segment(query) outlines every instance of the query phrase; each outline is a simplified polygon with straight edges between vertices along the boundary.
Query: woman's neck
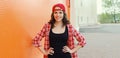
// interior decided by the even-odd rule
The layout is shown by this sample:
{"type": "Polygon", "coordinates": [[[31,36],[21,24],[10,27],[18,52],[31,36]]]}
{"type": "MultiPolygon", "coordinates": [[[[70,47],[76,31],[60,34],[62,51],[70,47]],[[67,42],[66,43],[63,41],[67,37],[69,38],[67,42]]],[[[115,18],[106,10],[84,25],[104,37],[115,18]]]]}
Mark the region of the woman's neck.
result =
{"type": "Polygon", "coordinates": [[[55,24],[53,25],[58,26],[63,26],[63,23],[61,22],[55,22],[55,24]]]}

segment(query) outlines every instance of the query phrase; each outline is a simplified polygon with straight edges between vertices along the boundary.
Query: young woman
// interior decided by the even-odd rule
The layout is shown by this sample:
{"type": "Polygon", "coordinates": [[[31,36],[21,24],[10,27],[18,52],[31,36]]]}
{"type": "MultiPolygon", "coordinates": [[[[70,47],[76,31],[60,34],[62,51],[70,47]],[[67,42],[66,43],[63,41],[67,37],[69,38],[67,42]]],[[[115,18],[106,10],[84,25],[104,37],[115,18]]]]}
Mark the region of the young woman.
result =
{"type": "Polygon", "coordinates": [[[52,9],[51,19],[48,23],[44,25],[40,32],[38,32],[38,33],[35,37],[33,41],[34,46],[36,47],[44,54],[44,58],[78,58],[76,51],[81,48],[86,44],[84,37],[73,27],[67,19],[66,13],[65,12],[65,8],[63,4],[59,3],[57,4],[55,4],[52,9]],[[43,37],[45,37],[44,48],[41,47],[41,43],[38,42],[41,41],[43,37]],[[78,43],[76,46],[74,43],[74,36],[77,39],[78,43]]]}

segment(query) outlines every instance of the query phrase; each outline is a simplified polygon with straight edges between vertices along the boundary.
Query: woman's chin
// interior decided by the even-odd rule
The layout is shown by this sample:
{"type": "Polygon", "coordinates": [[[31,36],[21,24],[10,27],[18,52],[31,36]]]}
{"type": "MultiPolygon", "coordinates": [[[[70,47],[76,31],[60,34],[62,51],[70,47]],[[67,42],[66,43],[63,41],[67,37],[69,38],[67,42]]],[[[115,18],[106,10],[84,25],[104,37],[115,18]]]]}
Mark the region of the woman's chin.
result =
{"type": "Polygon", "coordinates": [[[61,19],[58,19],[56,20],[57,22],[62,21],[61,19]]]}

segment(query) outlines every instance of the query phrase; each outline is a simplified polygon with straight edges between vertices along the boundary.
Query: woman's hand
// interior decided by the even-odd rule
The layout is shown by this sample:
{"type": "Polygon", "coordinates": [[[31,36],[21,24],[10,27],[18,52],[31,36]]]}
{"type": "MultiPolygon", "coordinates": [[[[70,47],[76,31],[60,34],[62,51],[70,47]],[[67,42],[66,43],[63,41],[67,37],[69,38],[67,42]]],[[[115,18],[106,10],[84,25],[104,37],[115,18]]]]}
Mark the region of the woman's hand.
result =
{"type": "Polygon", "coordinates": [[[62,50],[64,53],[65,53],[70,52],[68,53],[73,53],[71,49],[67,46],[64,46],[62,50]]]}
{"type": "Polygon", "coordinates": [[[77,50],[81,48],[81,46],[77,45],[76,47],[71,50],[68,46],[64,46],[62,50],[64,53],[69,52],[69,53],[73,53],[77,51],[77,50]]]}
{"type": "Polygon", "coordinates": [[[46,53],[43,54],[47,55],[53,55],[54,54],[54,50],[51,46],[46,52],[46,53]]]}

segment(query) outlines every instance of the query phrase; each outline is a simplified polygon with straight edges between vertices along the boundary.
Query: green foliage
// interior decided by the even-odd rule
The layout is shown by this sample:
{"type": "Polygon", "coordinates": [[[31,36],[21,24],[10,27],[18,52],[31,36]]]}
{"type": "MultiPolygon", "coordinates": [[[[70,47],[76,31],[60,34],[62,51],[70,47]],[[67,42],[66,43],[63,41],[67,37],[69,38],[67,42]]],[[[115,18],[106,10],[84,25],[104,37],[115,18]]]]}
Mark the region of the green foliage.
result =
{"type": "Polygon", "coordinates": [[[108,13],[104,13],[98,16],[100,24],[101,23],[112,23],[112,21],[111,17],[112,19],[111,15],[107,14],[108,13]]]}
{"type": "Polygon", "coordinates": [[[110,13],[110,14],[115,12],[116,13],[120,13],[119,11],[120,7],[120,0],[102,0],[102,5],[105,11],[105,12],[110,13]]]}
{"type": "Polygon", "coordinates": [[[113,4],[114,3],[110,0],[102,0],[103,2],[103,4],[102,5],[106,8],[111,7],[113,4]]]}
{"type": "MultiPolygon", "coordinates": [[[[114,23],[115,21],[114,19],[113,21],[114,17],[112,14],[107,13],[103,13],[99,15],[98,14],[99,22],[102,23],[114,23]]],[[[116,22],[119,23],[120,23],[120,13],[118,14],[114,14],[117,16],[116,20],[117,18],[116,22]]]]}
{"type": "Polygon", "coordinates": [[[118,23],[120,20],[120,0],[102,0],[103,4],[102,2],[102,5],[104,9],[105,13],[102,14],[98,16],[99,18],[101,23],[118,23]]]}

